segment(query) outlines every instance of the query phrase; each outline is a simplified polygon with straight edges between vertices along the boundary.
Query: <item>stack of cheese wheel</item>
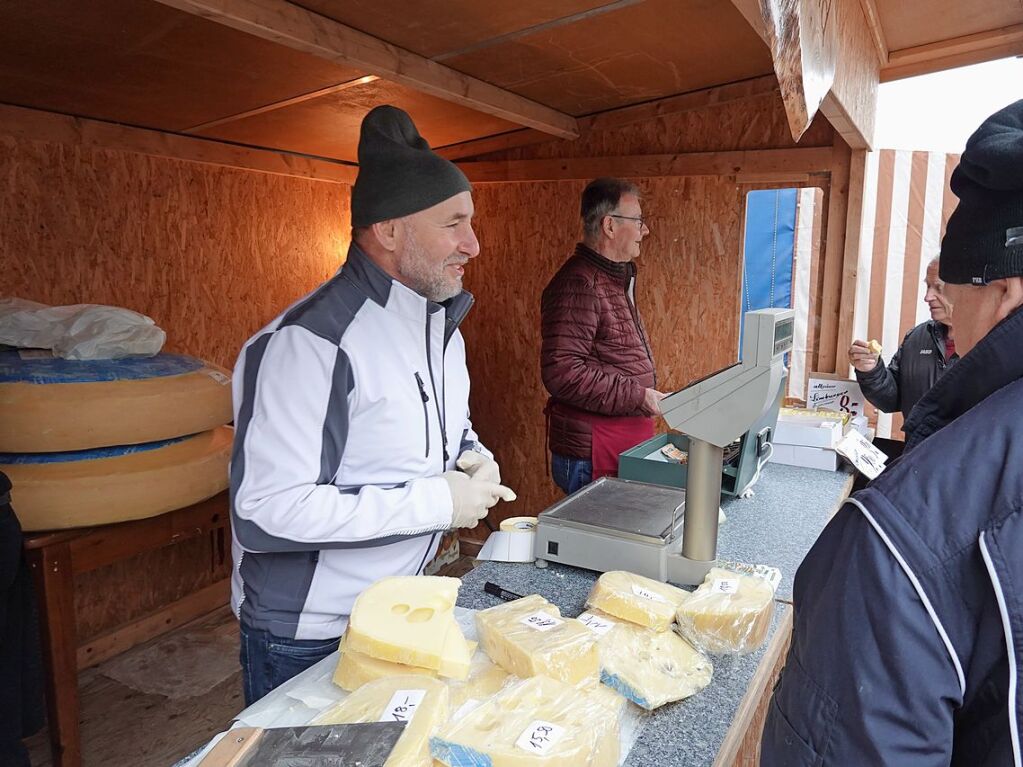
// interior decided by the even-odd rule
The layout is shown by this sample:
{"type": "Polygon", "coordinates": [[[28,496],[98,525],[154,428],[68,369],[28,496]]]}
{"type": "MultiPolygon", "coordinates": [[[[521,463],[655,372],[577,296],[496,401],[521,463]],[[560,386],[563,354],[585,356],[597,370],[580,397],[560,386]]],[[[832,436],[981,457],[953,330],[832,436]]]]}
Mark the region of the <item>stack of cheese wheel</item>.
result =
{"type": "Polygon", "coordinates": [[[232,438],[230,378],[226,371],[185,355],[160,354],[153,357],[92,361],[62,360],[23,350],[0,352],[0,469],[13,482],[11,501],[25,531],[81,527],[150,517],[204,500],[226,488],[232,438]]]}

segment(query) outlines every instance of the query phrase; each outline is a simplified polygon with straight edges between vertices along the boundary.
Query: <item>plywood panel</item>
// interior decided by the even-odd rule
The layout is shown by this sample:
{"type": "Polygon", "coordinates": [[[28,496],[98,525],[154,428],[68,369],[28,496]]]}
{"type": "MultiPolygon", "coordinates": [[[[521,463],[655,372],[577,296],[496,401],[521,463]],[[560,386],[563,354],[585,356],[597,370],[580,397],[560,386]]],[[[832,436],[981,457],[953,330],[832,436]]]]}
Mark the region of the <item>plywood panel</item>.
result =
{"type": "Polygon", "coordinates": [[[581,115],[770,73],[773,67],[768,49],[731,4],[708,0],[648,0],[643,3],[526,36],[445,60],[447,65],[573,115],[581,115]]]}
{"type": "Polygon", "coordinates": [[[886,40],[890,51],[922,45],[1023,23],[1023,4],[1001,0],[972,0],[965,2],[958,0],[916,0],[910,3],[900,0],[876,0],[876,5],[886,40]]]}
{"type": "Polygon", "coordinates": [[[168,351],[186,352],[231,368],[242,342],[283,308],[337,270],[348,245],[348,187],[111,151],[90,150],[0,137],[0,272],[3,276],[0,293],[55,304],[87,302],[122,305],[150,315],[168,333],[168,351]]]}
{"type": "Polygon", "coordinates": [[[0,3],[0,102],[144,126],[178,130],[359,77],[363,73],[285,48],[146,0],[37,0],[0,3]]]}
{"type": "Polygon", "coordinates": [[[519,125],[383,80],[378,80],[371,83],[359,85],[331,95],[202,130],[197,135],[357,162],[357,150],[361,121],[369,110],[381,104],[391,104],[406,110],[432,146],[440,146],[516,129],[519,125]]]}
{"type": "MultiPolygon", "coordinates": [[[[561,494],[547,475],[543,408],[547,397],[539,375],[539,305],[542,289],[571,252],[579,236],[578,207],[584,181],[486,185],[475,190],[476,218],[482,253],[467,269],[466,283],[478,301],[463,327],[473,385],[473,419],[485,443],[496,451],[504,479],[518,492],[518,502],[499,505],[498,516],[537,514],[561,494]]],[[[650,335],[660,386],[669,391],[736,360],[740,275],[739,224],[742,196],[737,185],[717,178],[640,179],[644,195],[644,213],[650,216],[651,230],[639,261],[638,302],[650,335]]]]}

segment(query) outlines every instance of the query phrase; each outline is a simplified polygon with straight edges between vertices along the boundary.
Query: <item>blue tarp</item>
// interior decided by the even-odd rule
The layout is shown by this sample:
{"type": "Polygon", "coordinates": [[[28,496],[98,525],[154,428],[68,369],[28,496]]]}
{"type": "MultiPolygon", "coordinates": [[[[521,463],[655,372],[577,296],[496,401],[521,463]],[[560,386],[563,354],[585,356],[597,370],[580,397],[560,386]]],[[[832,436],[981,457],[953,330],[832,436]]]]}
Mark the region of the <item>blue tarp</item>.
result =
{"type": "MultiPolygon", "coordinates": [[[[798,189],[792,189],[754,191],[749,193],[747,199],[743,281],[741,297],[741,312],[764,308],[792,308],[792,272],[798,189]]],[[[740,323],[740,351],[742,342],[742,327],[740,323]]]]}

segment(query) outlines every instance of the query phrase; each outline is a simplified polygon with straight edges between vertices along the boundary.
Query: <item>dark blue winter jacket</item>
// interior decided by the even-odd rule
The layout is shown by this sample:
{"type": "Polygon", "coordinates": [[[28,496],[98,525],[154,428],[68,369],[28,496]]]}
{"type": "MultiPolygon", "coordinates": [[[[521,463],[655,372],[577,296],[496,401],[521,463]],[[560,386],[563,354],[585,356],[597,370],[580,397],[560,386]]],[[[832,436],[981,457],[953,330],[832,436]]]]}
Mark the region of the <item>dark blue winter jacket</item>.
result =
{"type": "Polygon", "coordinates": [[[1020,732],[1023,727],[1023,695],[1018,678],[1023,665],[1023,309],[1006,318],[939,380],[912,412],[907,452],[869,486],[847,501],[821,535],[796,574],[794,586],[794,635],[786,666],[771,702],[762,741],[762,767],[841,766],[939,767],[1021,767],[1020,732]]]}

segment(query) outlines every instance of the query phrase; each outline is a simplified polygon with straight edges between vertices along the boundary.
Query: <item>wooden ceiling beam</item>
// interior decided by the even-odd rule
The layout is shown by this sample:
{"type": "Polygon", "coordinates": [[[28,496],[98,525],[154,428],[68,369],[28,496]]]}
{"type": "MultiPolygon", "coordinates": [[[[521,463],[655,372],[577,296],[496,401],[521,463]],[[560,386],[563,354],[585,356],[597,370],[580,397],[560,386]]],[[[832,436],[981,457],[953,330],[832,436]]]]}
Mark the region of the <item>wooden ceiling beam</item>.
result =
{"type": "Polygon", "coordinates": [[[0,134],[26,140],[43,141],[92,149],[123,151],[151,156],[335,183],[353,184],[358,168],[350,164],[280,151],[248,147],[207,139],[53,113],[9,105],[0,105],[0,134]]]}
{"type": "Polygon", "coordinates": [[[156,0],[162,4],[324,59],[337,62],[463,106],[563,138],[578,137],[577,121],[570,116],[415,54],[283,0],[156,0]]]}
{"type": "MultiPolygon", "coordinates": [[[[776,77],[772,74],[700,90],[594,114],[577,119],[581,137],[594,131],[617,128],[663,116],[697,110],[731,102],[738,101],[777,91],[779,86],[776,77]]],[[[550,141],[551,137],[538,131],[525,129],[460,143],[437,149],[438,154],[452,160],[472,157],[498,151],[550,141]]]]}
{"type": "Polygon", "coordinates": [[[875,0],[860,0],[861,6],[865,20],[869,28],[878,57],[880,66],[883,67],[887,65],[889,56],[889,51],[884,32],[877,9],[875,0]]]}
{"type": "Polygon", "coordinates": [[[1023,55],[1023,23],[1001,28],[890,52],[888,64],[881,70],[880,79],[885,82],[1013,56],[1023,55]]]}

